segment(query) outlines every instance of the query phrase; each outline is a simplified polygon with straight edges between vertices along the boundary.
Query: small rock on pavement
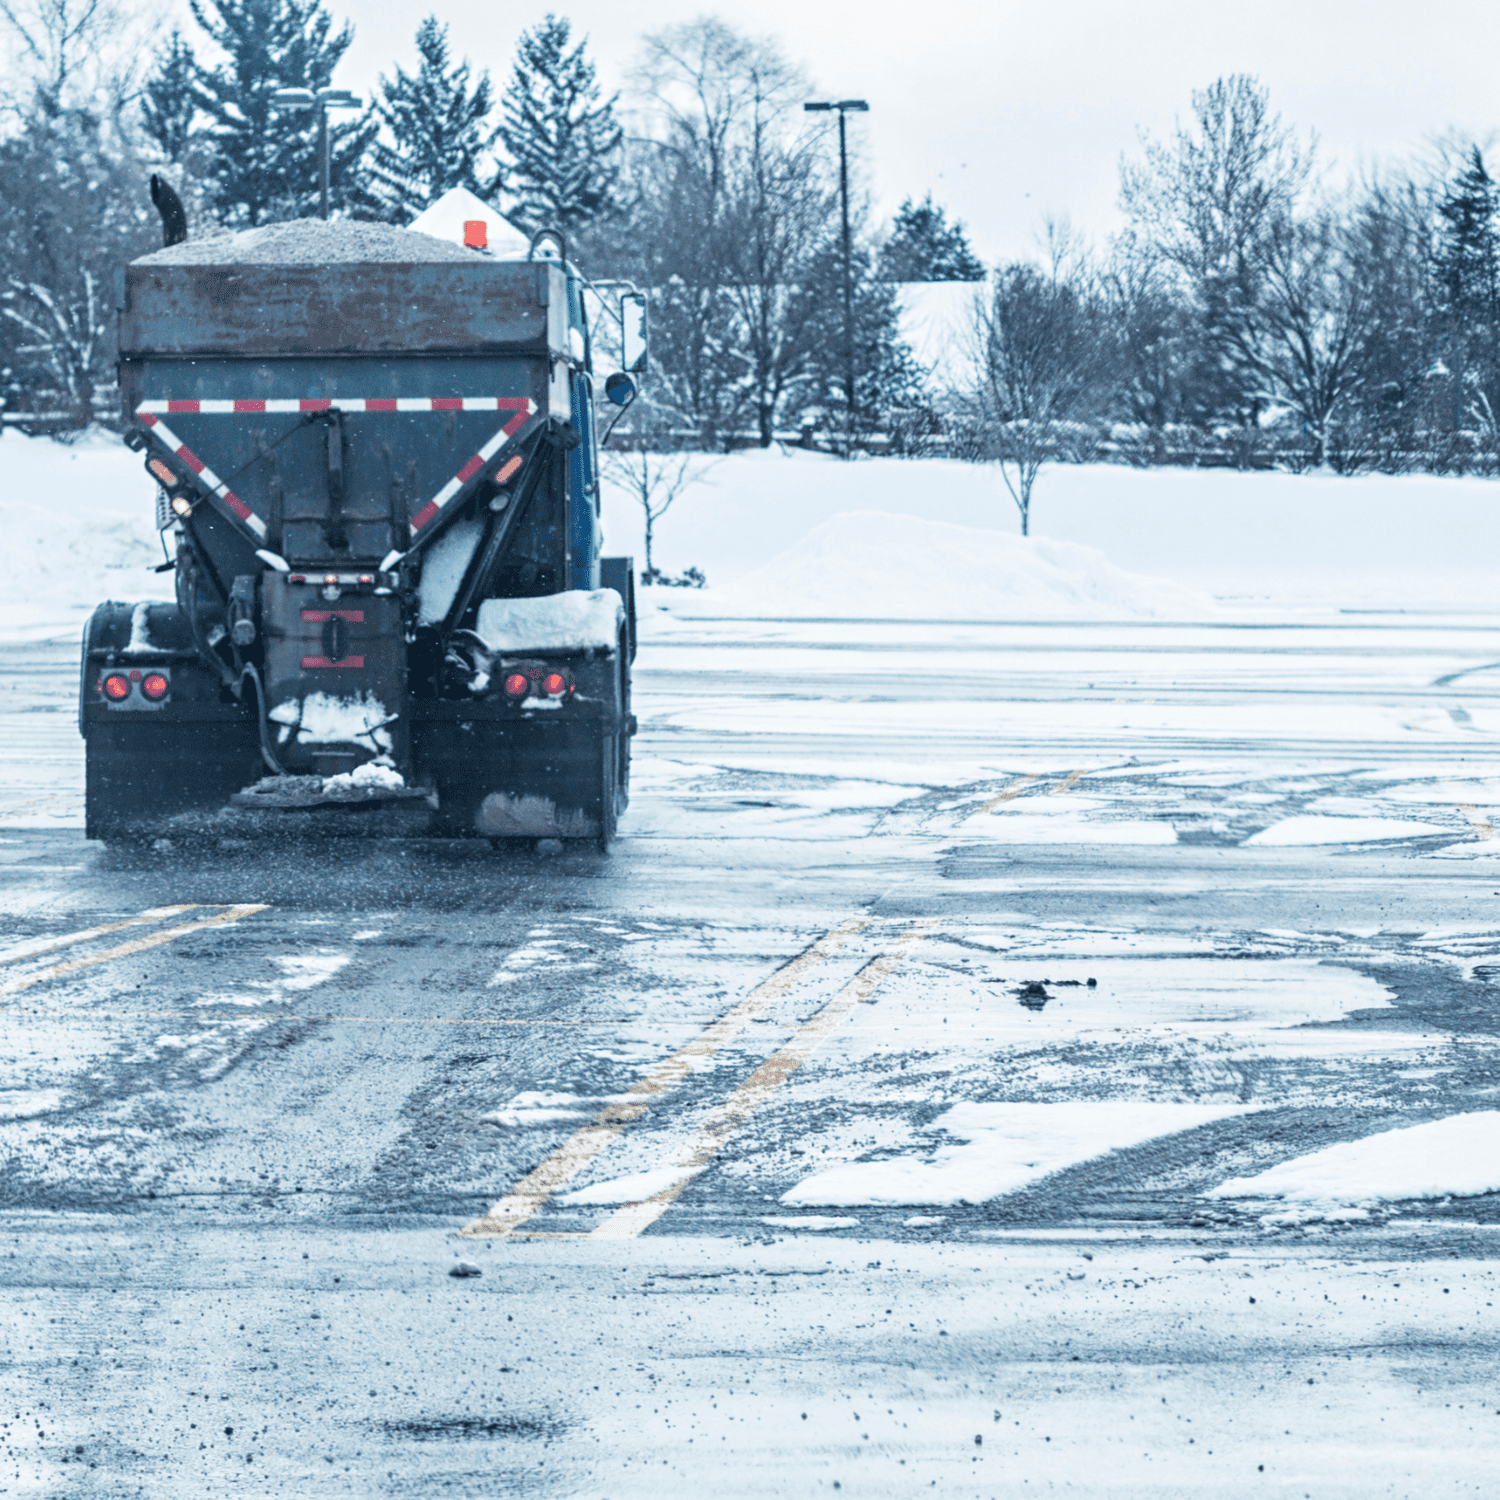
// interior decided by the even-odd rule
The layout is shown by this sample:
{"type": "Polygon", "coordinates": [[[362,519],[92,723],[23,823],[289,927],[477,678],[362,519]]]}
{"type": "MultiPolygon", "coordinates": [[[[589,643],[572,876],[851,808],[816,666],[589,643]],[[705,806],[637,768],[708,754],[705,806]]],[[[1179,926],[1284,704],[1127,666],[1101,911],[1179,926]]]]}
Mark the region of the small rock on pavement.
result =
{"type": "Polygon", "coordinates": [[[448,1274],[453,1277],[464,1278],[481,1276],[483,1273],[481,1268],[471,1263],[464,1261],[459,1261],[450,1269],[448,1274]]]}

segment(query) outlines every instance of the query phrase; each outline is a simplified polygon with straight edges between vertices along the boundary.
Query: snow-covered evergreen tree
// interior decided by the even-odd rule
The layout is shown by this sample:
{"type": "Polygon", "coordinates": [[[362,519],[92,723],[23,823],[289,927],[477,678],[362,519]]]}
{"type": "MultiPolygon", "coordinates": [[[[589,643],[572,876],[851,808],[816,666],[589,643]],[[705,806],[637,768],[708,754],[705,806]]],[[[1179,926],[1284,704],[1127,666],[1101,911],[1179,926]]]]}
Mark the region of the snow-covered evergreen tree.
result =
{"type": "Polygon", "coordinates": [[[492,105],[488,73],[481,73],[471,88],[468,61],[450,64],[446,28],[431,15],[421,23],[415,38],[420,63],[414,76],[397,67],[392,79],[381,78],[376,109],[390,139],[376,141],[369,190],[386,217],[399,224],[407,223],[449,189],[460,186],[487,200],[498,190],[504,175],[488,160],[499,130],[490,121],[492,105]]]}
{"type": "Polygon", "coordinates": [[[196,62],[192,48],[175,28],[158,65],[142,86],[140,101],[141,122],[147,136],[157,145],[166,161],[174,164],[182,161],[187,152],[199,110],[195,95],[196,62]]]}
{"type": "MultiPolygon", "coordinates": [[[[226,57],[216,68],[196,68],[194,90],[197,106],[208,119],[205,135],[213,149],[211,170],[219,209],[228,219],[253,226],[269,220],[315,214],[318,195],[317,125],[315,111],[296,113],[274,107],[271,96],[279,88],[317,89],[330,86],[333,71],[354,39],[349,25],[330,36],[333,21],[319,0],[189,0],[194,18],[226,57]]],[[[377,126],[372,117],[340,124],[337,114],[332,117],[331,188],[334,207],[347,206],[359,200],[361,164],[377,126]]]]}
{"type": "Polygon", "coordinates": [[[879,278],[891,282],[975,282],[984,280],[986,270],[970,249],[961,223],[948,224],[944,209],[934,204],[930,191],[921,203],[906,199],[896,214],[892,232],[880,251],[879,278]]]}
{"type": "Polygon", "coordinates": [[[1493,319],[1500,304],[1500,237],[1497,233],[1497,187],[1486,168],[1478,145],[1473,146],[1468,163],[1437,207],[1439,226],[1433,267],[1439,304],[1463,321],[1493,319]]]}
{"type": "Polygon", "coordinates": [[[622,132],[614,116],[615,97],[601,98],[593,64],[585,57],[586,38],[570,49],[571,23],[549,13],[541,24],[522,35],[511,79],[504,93],[499,137],[510,162],[511,217],[527,228],[558,227],[571,233],[586,225],[610,207],[619,173],[622,132]]]}

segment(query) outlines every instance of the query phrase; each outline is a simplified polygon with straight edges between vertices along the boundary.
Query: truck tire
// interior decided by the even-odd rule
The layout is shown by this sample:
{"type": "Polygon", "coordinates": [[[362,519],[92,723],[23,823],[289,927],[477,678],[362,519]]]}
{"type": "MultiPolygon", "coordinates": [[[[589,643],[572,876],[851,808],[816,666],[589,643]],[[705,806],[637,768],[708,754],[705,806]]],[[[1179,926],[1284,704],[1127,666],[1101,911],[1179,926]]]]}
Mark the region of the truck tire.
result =
{"type": "Polygon", "coordinates": [[[608,853],[615,841],[618,819],[620,741],[628,742],[628,737],[611,735],[601,740],[600,767],[600,796],[599,829],[595,845],[601,853],[608,853]]]}

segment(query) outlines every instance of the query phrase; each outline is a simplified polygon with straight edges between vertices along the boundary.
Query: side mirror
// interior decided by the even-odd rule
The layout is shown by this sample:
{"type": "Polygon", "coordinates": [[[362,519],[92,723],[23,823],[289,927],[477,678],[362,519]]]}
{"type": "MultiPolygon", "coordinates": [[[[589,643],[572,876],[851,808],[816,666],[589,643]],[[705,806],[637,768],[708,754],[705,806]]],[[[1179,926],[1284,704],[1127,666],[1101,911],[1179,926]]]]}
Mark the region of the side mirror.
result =
{"type": "Polygon", "coordinates": [[[604,387],[606,398],[614,404],[622,408],[628,406],[636,396],[635,382],[626,373],[616,372],[607,377],[604,387]]]}
{"type": "Polygon", "coordinates": [[[642,293],[628,293],[621,296],[622,353],[624,369],[629,372],[643,371],[647,365],[648,347],[647,297],[642,293]]]}

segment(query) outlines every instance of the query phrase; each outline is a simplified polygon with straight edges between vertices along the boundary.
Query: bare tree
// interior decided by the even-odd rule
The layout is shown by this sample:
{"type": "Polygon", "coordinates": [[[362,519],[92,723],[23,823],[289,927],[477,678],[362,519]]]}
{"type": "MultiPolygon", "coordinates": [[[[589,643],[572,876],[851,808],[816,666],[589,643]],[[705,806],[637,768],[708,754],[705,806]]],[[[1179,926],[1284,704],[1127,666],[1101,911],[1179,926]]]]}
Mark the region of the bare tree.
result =
{"type": "Polygon", "coordinates": [[[1202,387],[1197,401],[1207,415],[1232,414],[1251,427],[1258,419],[1260,375],[1239,362],[1240,346],[1230,335],[1238,311],[1260,296],[1268,234],[1292,212],[1311,175],[1315,141],[1303,146],[1270,108],[1268,92],[1252,77],[1236,74],[1192,94],[1193,116],[1189,125],[1178,124],[1167,142],[1143,139],[1143,160],[1121,162],[1121,202],[1131,221],[1134,242],[1172,272],[1172,290],[1193,312],[1201,355],[1191,362],[1202,387]]]}
{"type": "Polygon", "coordinates": [[[604,456],[604,472],[606,477],[629,495],[641,506],[644,523],[645,567],[641,576],[644,585],[661,581],[662,576],[653,564],[654,527],[676,500],[693,485],[703,481],[719,461],[690,453],[656,454],[646,451],[608,450],[604,456]]]}
{"type": "Polygon", "coordinates": [[[1107,390],[1113,360],[1111,331],[1090,278],[1063,281],[1022,262],[1000,268],[990,289],[975,298],[971,332],[979,380],[969,397],[976,457],[994,462],[1019,512],[1022,535],[1028,535],[1034,485],[1046,461],[1070,455],[1070,424],[1093,413],[1107,390]]]}
{"type": "Polygon", "coordinates": [[[811,381],[813,266],[826,247],[833,224],[830,172],[800,109],[807,81],[771,41],[746,36],[717,20],[703,18],[650,35],[634,79],[642,133],[631,144],[642,277],[654,288],[653,319],[658,404],[674,407],[705,449],[717,446],[734,430],[753,420],[762,445],[771,443],[778,415],[811,381]]]}
{"type": "Polygon", "coordinates": [[[1326,206],[1310,216],[1282,213],[1263,233],[1262,272],[1254,299],[1236,307],[1227,321],[1227,336],[1244,369],[1260,381],[1258,394],[1267,402],[1287,404],[1302,420],[1314,468],[1325,463],[1331,422],[1362,384],[1366,371],[1366,344],[1374,322],[1374,304],[1351,239],[1347,214],[1326,206]]]}
{"type": "Polygon", "coordinates": [[[0,0],[0,33],[7,37],[13,60],[12,73],[26,80],[34,95],[22,107],[37,107],[50,116],[80,106],[97,110],[102,100],[107,113],[117,115],[126,103],[140,55],[131,42],[141,23],[130,21],[116,0],[0,0]]]}

